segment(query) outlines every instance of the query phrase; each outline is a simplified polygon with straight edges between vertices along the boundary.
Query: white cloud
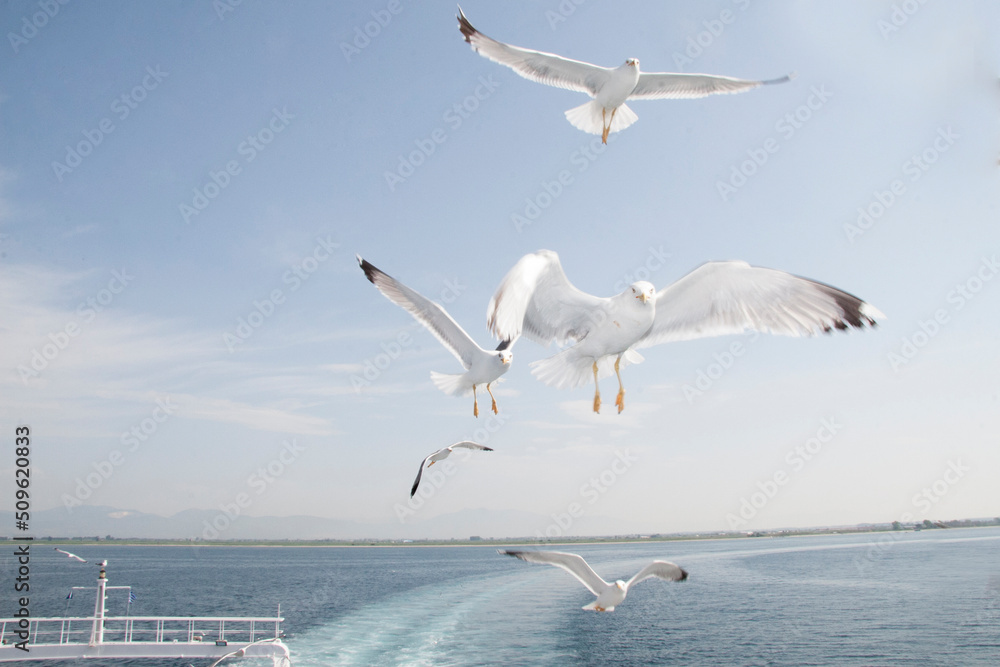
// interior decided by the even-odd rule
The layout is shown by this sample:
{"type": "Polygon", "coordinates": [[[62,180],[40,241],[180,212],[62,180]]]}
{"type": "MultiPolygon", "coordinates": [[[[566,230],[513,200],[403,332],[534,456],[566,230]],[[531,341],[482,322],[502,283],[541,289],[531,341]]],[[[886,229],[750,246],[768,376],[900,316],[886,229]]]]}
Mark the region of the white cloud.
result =
{"type": "Polygon", "coordinates": [[[327,387],[306,373],[289,374],[287,369],[235,360],[219,342],[218,333],[184,328],[182,323],[160,319],[144,313],[134,313],[115,303],[116,294],[98,311],[87,305],[87,285],[95,272],[73,273],[36,266],[15,265],[0,277],[0,306],[6,314],[4,328],[0,334],[0,364],[12,371],[0,377],[0,385],[10,396],[18,396],[14,406],[23,413],[50,416],[59,430],[83,435],[106,432],[101,421],[113,423],[119,414],[129,411],[134,404],[148,404],[165,394],[184,405],[183,417],[241,425],[252,429],[324,436],[334,432],[329,419],[302,414],[293,408],[313,403],[305,398],[328,395],[327,387]],[[82,303],[82,309],[67,304],[82,303]]]}

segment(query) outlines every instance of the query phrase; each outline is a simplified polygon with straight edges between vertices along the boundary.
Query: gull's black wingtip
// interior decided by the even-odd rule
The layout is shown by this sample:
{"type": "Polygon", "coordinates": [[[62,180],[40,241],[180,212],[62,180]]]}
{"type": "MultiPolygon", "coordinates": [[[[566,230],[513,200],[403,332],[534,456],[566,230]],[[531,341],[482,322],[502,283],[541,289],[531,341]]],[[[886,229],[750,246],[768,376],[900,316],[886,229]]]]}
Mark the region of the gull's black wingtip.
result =
{"type": "Polygon", "coordinates": [[[683,581],[687,580],[688,576],[688,572],[684,569],[680,568],[681,572],[681,576],[679,580],[677,581],[683,581]]]}
{"type": "Polygon", "coordinates": [[[356,255],[357,260],[367,279],[374,284],[376,284],[375,277],[378,273],[384,275],[384,272],[383,272],[359,255],[356,255]]]}
{"type": "Polygon", "coordinates": [[[423,467],[424,463],[422,461],[421,467],[415,480],[411,488],[411,492],[410,497],[413,498],[419,486],[422,477],[423,467]]]}
{"type": "Polygon", "coordinates": [[[495,351],[502,351],[506,350],[512,346],[514,342],[514,339],[506,339],[501,341],[495,349],[495,351]]]}
{"type": "Polygon", "coordinates": [[[790,81],[798,76],[798,72],[792,72],[787,75],[774,79],[767,80],[761,81],[762,85],[770,85],[784,83],[790,81]]]}
{"type": "Polygon", "coordinates": [[[459,28],[466,42],[471,44],[471,37],[478,32],[471,24],[466,17],[460,6],[458,6],[459,13],[457,17],[459,24],[459,28]]]}

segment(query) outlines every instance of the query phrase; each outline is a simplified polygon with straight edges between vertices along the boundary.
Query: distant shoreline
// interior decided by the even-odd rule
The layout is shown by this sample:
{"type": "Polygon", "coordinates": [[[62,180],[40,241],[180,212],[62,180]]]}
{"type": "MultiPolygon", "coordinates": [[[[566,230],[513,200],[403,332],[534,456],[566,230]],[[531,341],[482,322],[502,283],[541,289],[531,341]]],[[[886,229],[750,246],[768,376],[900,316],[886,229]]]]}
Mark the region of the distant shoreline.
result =
{"type": "MultiPolygon", "coordinates": [[[[400,539],[309,540],[289,539],[210,541],[182,539],[111,538],[107,539],[52,537],[35,537],[32,544],[107,546],[191,547],[256,547],[261,548],[292,547],[309,548],[432,547],[456,547],[551,546],[644,543],[793,537],[818,537],[822,536],[879,533],[896,533],[951,530],[1000,526],[998,520],[984,520],[943,521],[931,526],[893,528],[891,524],[876,524],[851,527],[819,527],[815,528],[755,531],[736,531],[707,534],[668,534],[608,536],[565,537],[549,540],[527,537],[437,540],[427,539],[404,540],[400,539]]],[[[0,540],[12,541],[11,537],[0,537],[0,540]]]]}

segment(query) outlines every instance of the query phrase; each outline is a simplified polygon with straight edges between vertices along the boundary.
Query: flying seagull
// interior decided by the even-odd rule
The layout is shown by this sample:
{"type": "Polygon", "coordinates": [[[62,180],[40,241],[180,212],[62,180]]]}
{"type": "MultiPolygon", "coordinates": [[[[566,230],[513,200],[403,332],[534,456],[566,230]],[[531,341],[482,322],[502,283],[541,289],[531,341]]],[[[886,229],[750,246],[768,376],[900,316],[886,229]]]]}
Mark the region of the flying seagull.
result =
{"type": "Polygon", "coordinates": [[[624,391],[619,366],[643,361],[636,349],[669,342],[740,333],[750,330],[789,336],[811,336],[817,333],[876,325],[876,319],[886,317],[873,306],[852,295],[825,284],[770,268],[754,267],[742,261],[710,261],[658,292],[650,282],[637,281],[616,297],[603,298],[584,293],[569,282],[554,251],[543,250],[523,256],[503,279],[488,306],[488,326],[497,337],[512,341],[523,335],[542,344],[576,342],[552,357],[532,362],[532,374],[544,383],[558,388],[583,386],[593,372],[595,387],[593,410],[598,413],[601,403],[597,377],[610,375],[610,358],[615,357],[613,368],[620,384],[616,402],[619,414],[624,408],[624,391]]]}
{"type": "Polygon", "coordinates": [[[511,341],[502,341],[493,352],[485,350],[475,343],[471,338],[440,305],[435,303],[386,274],[361,257],[356,256],[360,265],[366,276],[388,299],[406,310],[432,333],[450,351],[455,355],[468,371],[462,374],[431,373],[432,382],[442,391],[450,395],[467,394],[471,388],[474,398],[474,416],[478,417],[479,413],[476,392],[477,386],[485,385],[491,397],[493,414],[498,414],[497,404],[489,386],[509,370],[512,359],[511,341]]]}
{"type": "Polygon", "coordinates": [[[589,94],[594,100],[564,112],[570,124],[585,132],[600,135],[605,144],[610,133],[626,129],[639,118],[624,102],[628,100],[655,99],[693,99],[715,94],[740,93],[759,86],[787,82],[792,75],[770,80],[746,80],[722,76],[688,73],[640,72],[638,58],[629,58],[618,68],[606,68],[548,53],[523,48],[496,41],[486,36],[473,27],[459,7],[459,30],[475,52],[495,62],[509,67],[523,77],[539,83],[589,94]]]}
{"type": "Polygon", "coordinates": [[[74,560],[85,563],[88,561],[74,554],[64,550],[57,548],[55,548],[56,551],[66,555],[71,559],[74,560]]]}
{"type": "Polygon", "coordinates": [[[564,569],[575,577],[589,589],[598,598],[593,602],[581,608],[585,610],[604,611],[614,611],[616,605],[621,604],[626,597],[630,587],[650,577],[655,577],[670,581],[683,581],[689,576],[685,570],[673,563],[665,561],[654,561],[641,570],[627,582],[620,580],[610,583],[603,580],[586,562],[580,555],[553,551],[514,551],[498,550],[499,554],[512,556],[528,562],[552,565],[564,569]]]}
{"type": "Polygon", "coordinates": [[[455,448],[463,448],[482,451],[495,451],[491,448],[471,441],[460,441],[449,446],[438,450],[425,458],[422,462],[415,480],[411,489],[411,498],[414,496],[420,483],[425,466],[428,468],[438,462],[448,457],[455,448]]]}
{"type": "MultiPolygon", "coordinates": [[[[268,638],[260,640],[254,641],[244,646],[237,650],[223,655],[208,667],[216,667],[230,658],[237,657],[244,657],[248,649],[252,649],[257,646],[268,643],[276,643],[280,644],[280,639],[274,638],[268,638]]],[[[287,658],[276,656],[272,656],[273,664],[277,665],[281,664],[290,665],[287,658]]]]}

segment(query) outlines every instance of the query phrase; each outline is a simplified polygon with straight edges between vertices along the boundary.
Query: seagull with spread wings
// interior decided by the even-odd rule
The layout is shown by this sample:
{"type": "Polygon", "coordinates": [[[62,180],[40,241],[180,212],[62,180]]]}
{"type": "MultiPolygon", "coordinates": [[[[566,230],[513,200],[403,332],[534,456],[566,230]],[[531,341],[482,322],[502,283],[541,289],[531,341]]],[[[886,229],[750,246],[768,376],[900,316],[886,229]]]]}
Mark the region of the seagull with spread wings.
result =
{"type": "Polygon", "coordinates": [[[624,390],[619,367],[644,360],[636,349],[663,343],[754,331],[790,336],[810,336],[823,332],[876,325],[876,319],[885,317],[878,309],[856,297],[831,286],[774,269],[755,267],[741,261],[709,261],[658,292],[651,283],[638,280],[617,296],[603,298],[584,293],[569,282],[554,251],[542,250],[523,256],[503,279],[488,306],[488,326],[497,337],[512,341],[523,335],[539,343],[576,343],[551,357],[531,363],[532,374],[544,383],[558,388],[583,386],[593,372],[595,387],[593,410],[598,413],[601,404],[598,379],[611,373],[610,358],[620,386],[616,401],[619,414],[624,408],[624,390]]]}
{"type": "Polygon", "coordinates": [[[72,560],[74,560],[85,563],[88,561],[74,554],[64,550],[57,548],[55,548],[56,551],[61,553],[65,555],[72,560]]]}
{"type": "Polygon", "coordinates": [[[682,581],[687,579],[688,573],[676,564],[666,561],[654,561],[641,570],[628,581],[617,580],[612,583],[605,582],[586,562],[580,555],[553,551],[518,551],[498,550],[499,554],[515,557],[528,562],[553,565],[567,571],[587,587],[598,598],[581,609],[601,612],[614,610],[616,606],[624,601],[630,587],[648,578],[655,577],[669,581],[682,581]]]}
{"type": "Polygon", "coordinates": [[[478,386],[485,386],[492,399],[492,411],[498,413],[497,405],[490,386],[509,370],[512,359],[511,341],[502,341],[494,351],[483,350],[441,306],[435,303],[386,274],[361,257],[356,257],[367,278],[391,301],[406,310],[432,333],[468,370],[462,374],[431,373],[432,382],[442,391],[450,395],[466,394],[471,390],[474,396],[474,416],[478,417],[479,413],[476,392],[478,386]]]}
{"type": "Polygon", "coordinates": [[[411,489],[411,498],[414,496],[419,486],[425,466],[428,468],[449,456],[455,448],[462,448],[481,451],[495,451],[491,448],[472,441],[461,441],[444,448],[438,450],[425,458],[422,462],[419,470],[411,489]]]}
{"type": "Polygon", "coordinates": [[[629,58],[618,68],[607,68],[551,54],[510,45],[489,38],[473,27],[459,7],[459,28],[467,43],[479,54],[497,63],[507,66],[523,77],[539,83],[589,94],[594,100],[564,112],[570,124],[585,132],[600,135],[605,144],[610,133],[622,130],[633,124],[639,117],[624,103],[628,100],[657,99],[693,99],[710,95],[739,93],[764,85],[782,83],[790,80],[792,75],[770,80],[746,80],[723,76],[690,73],[640,72],[638,58],[629,58]]]}

